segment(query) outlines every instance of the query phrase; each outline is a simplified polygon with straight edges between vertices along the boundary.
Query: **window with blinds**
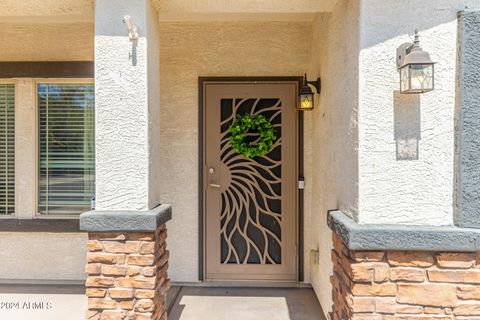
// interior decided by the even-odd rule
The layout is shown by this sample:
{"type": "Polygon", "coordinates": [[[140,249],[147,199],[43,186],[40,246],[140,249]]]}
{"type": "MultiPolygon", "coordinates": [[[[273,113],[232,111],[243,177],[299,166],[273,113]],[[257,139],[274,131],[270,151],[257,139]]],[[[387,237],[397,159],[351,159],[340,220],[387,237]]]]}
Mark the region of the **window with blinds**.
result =
{"type": "Polygon", "coordinates": [[[66,83],[44,83],[37,86],[39,117],[39,213],[45,215],[76,215],[89,210],[91,206],[91,199],[94,195],[95,161],[95,147],[94,94],[94,85],[87,83],[80,84],[66,83]]]}
{"type": "Polygon", "coordinates": [[[15,206],[15,192],[14,187],[15,173],[14,154],[15,150],[14,131],[15,127],[14,123],[15,105],[15,86],[12,84],[0,84],[0,215],[7,215],[14,214],[15,206]]]}

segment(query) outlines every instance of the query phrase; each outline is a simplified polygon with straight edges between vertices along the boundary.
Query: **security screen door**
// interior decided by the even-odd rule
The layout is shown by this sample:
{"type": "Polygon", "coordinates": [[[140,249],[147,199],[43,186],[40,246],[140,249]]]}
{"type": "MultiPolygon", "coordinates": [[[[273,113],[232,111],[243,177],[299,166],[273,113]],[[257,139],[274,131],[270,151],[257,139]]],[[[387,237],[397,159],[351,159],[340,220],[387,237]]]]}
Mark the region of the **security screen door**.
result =
{"type": "MultiPolygon", "coordinates": [[[[204,192],[204,223],[205,275],[206,280],[263,280],[296,281],[296,255],[297,203],[296,187],[297,167],[297,121],[296,104],[298,83],[294,81],[219,82],[207,81],[203,82],[204,148],[203,188],[204,192]],[[237,116],[247,114],[254,118],[259,115],[265,117],[273,126],[276,138],[266,154],[250,158],[238,152],[232,147],[229,128],[237,120],[237,116]]],[[[255,147],[261,139],[256,129],[246,131],[245,141],[255,147]]]]}

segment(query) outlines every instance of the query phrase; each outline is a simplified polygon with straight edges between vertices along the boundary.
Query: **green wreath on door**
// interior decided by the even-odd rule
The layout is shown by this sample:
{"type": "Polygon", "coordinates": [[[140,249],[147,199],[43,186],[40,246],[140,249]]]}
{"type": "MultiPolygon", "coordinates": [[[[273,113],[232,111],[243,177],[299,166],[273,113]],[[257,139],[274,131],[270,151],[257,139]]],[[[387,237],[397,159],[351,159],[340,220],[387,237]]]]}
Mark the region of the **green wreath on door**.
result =
{"type": "Polygon", "coordinates": [[[233,149],[238,153],[248,158],[252,158],[265,155],[270,151],[277,138],[275,134],[274,126],[262,115],[251,116],[250,114],[241,115],[240,114],[236,116],[236,121],[229,127],[229,131],[231,134],[230,141],[233,149]],[[246,142],[245,140],[247,133],[256,130],[260,138],[259,142],[246,142]]]}

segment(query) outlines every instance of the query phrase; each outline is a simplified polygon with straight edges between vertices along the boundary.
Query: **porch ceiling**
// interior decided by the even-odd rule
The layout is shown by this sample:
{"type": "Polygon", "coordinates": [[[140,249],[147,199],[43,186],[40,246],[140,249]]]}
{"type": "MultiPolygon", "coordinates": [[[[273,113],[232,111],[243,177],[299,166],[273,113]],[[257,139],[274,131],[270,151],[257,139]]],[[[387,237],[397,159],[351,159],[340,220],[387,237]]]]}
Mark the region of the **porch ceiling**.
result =
{"type": "MultiPolygon", "coordinates": [[[[204,0],[200,1],[184,0],[151,0],[158,9],[160,20],[171,21],[244,21],[251,20],[256,21],[260,20],[273,21],[306,20],[311,20],[316,13],[331,11],[337,0],[244,0],[240,1],[228,0],[204,0]]],[[[0,5],[0,23],[26,23],[30,24],[39,23],[94,23],[95,0],[1,0],[0,5]]]]}
{"type": "Polygon", "coordinates": [[[171,13],[175,12],[180,13],[244,13],[312,13],[330,11],[338,0],[297,0],[293,1],[289,0],[244,0],[240,1],[226,0],[205,0],[201,1],[181,0],[153,0],[160,12],[171,13]]]}
{"type": "Polygon", "coordinates": [[[281,21],[312,20],[316,13],[327,12],[331,11],[338,0],[244,0],[240,1],[226,0],[204,0],[200,1],[182,0],[152,0],[158,10],[160,20],[167,21],[281,21]]]}

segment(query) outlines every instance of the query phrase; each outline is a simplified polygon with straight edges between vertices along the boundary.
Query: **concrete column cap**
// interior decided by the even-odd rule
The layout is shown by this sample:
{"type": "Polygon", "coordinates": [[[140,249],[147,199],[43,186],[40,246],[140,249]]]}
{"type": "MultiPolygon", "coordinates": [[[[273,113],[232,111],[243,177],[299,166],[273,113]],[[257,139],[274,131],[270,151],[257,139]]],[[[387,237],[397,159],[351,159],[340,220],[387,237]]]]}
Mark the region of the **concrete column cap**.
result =
{"type": "Polygon", "coordinates": [[[342,240],[348,249],[354,251],[439,251],[462,252],[471,252],[480,251],[480,229],[464,228],[453,226],[428,226],[406,225],[359,224],[342,212],[338,210],[333,210],[328,212],[328,225],[332,231],[336,233],[342,240]]]}
{"type": "Polygon", "coordinates": [[[90,211],[80,214],[80,230],[91,232],[100,232],[123,231],[137,232],[146,231],[155,231],[156,229],[170,220],[172,216],[171,209],[171,205],[167,204],[161,204],[151,210],[145,211],[135,211],[131,210],[125,211],[90,211]]]}

